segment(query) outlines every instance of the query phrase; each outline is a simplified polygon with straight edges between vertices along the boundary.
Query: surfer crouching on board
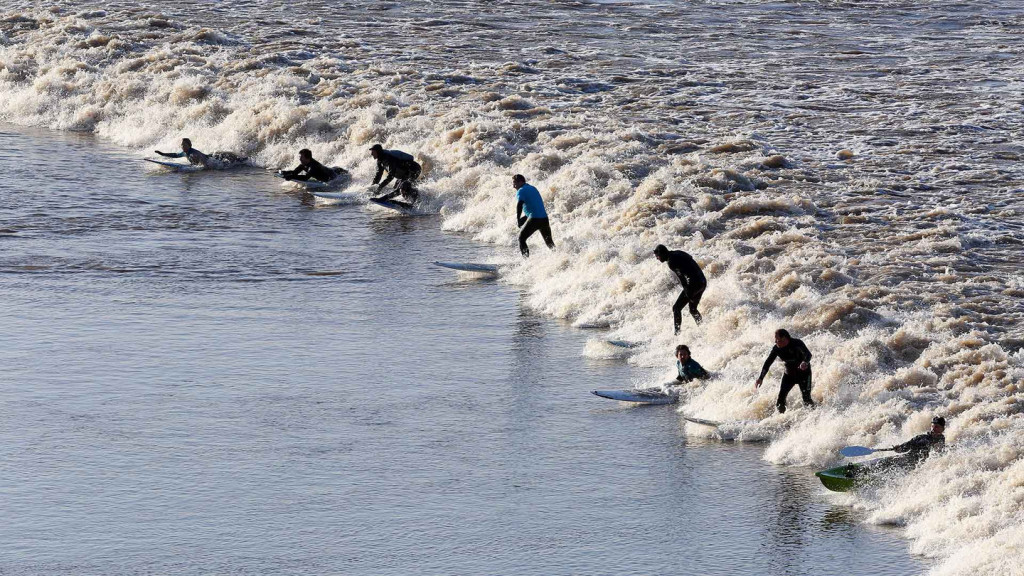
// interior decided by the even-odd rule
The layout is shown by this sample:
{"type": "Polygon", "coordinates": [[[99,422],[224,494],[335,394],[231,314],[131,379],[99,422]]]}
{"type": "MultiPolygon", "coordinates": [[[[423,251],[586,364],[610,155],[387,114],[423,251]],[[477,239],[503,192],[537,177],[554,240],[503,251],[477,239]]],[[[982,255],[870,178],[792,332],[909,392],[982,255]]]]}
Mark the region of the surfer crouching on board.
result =
{"type": "Polygon", "coordinates": [[[397,150],[386,150],[379,144],[375,144],[370,149],[371,154],[377,163],[377,171],[373,181],[374,186],[378,184],[377,192],[381,191],[393,180],[397,180],[395,190],[399,190],[405,182],[411,183],[419,178],[421,171],[421,167],[410,154],[397,150]],[[383,173],[387,171],[387,178],[381,183],[383,173]]]}
{"type": "Polygon", "coordinates": [[[533,234],[539,231],[549,249],[555,249],[548,218],[541,195],[537,189],[531,185],[527,184],[525,177],[520,174],[515,174],[512,179],[513,185],[516,190],[517,205],[516,212],[517,223],[520,228],[518,239],[521,252],[525,257],[529,257],[530,253],[526,240],[533,234]]]}
{"type": "Polygon", "coordinates": [[[307,181],[311,179],[317,180],[323,182],[329,182],[345,170],[338,168],[330,168],[326,167],[313,158],[311,151],[307,149],[303,149],[299,151],[299,158],[300,164],[293,170],[282,170],[280,173],[285,180],[292,180],[307,181]]]}
{"type": "Polygon", "coordinates": [[[698,306],[707,285],[707,280],[700,267],[695,261],[690,254],[680,250],[669,250],[663,245],[659,245],[654,249],[654,254],[660,262],[666,262],[671,271],[675,273],[681,282],[683,289],[673,306],[674,333],[679,334],[681,323],[681,312],[684,306],[688,305],[691,316],[698,325],[702,322],[702,316],[698,310],[698,306]]]}
{"type": "Polygon", "coordinates": [[[811,397],[812,375],[809,363],[812,357],[811,352],[801,340],[791,337],[787,330],[780,329],[775,331],[775,344],[764,364],[761,372],[755,384],[755,388],[759,388],[762,384],[764,378],[776,358],[781,358],[785,365],[785,373],[782,378],[780,390],[776,405],[780,413],[786,413],[786,397],[794,385],[798,385],[805,405],[811,407],[816,406],[811,397]]]}
{"type": "Polygon", "coordinates": [[[691,358],[691,354],[687,345],[677,345],[675,353],[677,361],[676,365],[678,374],[675,379],[680,382],[691,382],[696,379],[703,379],[709,377],[709,373],[697,362],[691,358]]]}

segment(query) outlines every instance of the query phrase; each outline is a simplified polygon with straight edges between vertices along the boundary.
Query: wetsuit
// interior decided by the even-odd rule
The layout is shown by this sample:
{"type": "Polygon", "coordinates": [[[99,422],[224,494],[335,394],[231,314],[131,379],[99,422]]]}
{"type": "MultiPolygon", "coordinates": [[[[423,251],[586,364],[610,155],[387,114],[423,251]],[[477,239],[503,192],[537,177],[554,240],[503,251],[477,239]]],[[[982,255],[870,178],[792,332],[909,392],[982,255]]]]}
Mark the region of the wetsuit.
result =
{"type": "Polygon", "coordinates": [[[697,362],[691,358],[685,363],[683,363],[677,360],[677,368],[678,374],[675,380],[682,382],[689,382],[695,379],[700,379],[707,378],[709,375],[705,369],[697,362]]]}
{"type": "Polygon", "coordinates": [[[282,171],[281,174],[288,180],[295,180],[306,181],[313,179],[323,182],[328,182],[335,178],[337,174],[335,170],[324,166],[318,161],[311,159],[308,165],[301,164],[293,170],[289,171],[282,171]]]}
{"type": "Polygon", "coordinates": [[[707,280],[701,269],[689,253],[682,251],[668,251],[667,265],[678,277],[683,287],[682,291],[673,306],[674,331],[678,334],[681,324],[681,310],[688,305],[690,313],[698,324],[703,320],[698,310],[698,306],[707,285],[707,280]]]}
{"type": "Polygon", "coordinates": [[[378,191],[383,190],[393,179],[397,179],[396,190],[403,181],[413,182],[418,178],[421,172],[421,167],[410,154],[396,150],[382,150],[378,152],[377,163],[377,171],[372,184],[379,184],[378,191]],[[381,183],[381,178],[386,170],[387,178],[381,183]]]}
{"type": "Polygon", "coordinates": [[[945,445],[945,438],[943,434],[931,434],[931,432],[919,435],[904,443],[893,447],[894,452],[908,454],[902,458],[908,465],[915,465],[919,463],[927,457],[932,449],[941,450],[945,445]]]}
{"type": "Polygon", "coordinates": [[[537,189],[531,185],[525,184],[517,190],[517,222],[521,227],[518,239],[521,252],[524,256],[529,257],[530,252],[526,242],[529,237],[536,232],[540,232],[548,248],[553,249],[554,245],[548,218],[541,195],[537,189]]]}
{"type": "Polygon", "coordinates": [[[399,188],[397,188],[393,191],[372,199],[380,201],[387,201],[400,195],[408,202],[396,202],[394,203],[410,207],[418,201],[419,195],[418,191],[414,188],[410,186],[408,191],[403,191],[399,188]]]}
{"type": "Polygon", "coordinates": [[[191,148],[188,152],[167,153],[155,151],[162,156],[170,158],[179,158],[186,157],[191,165],[207,166],[211,160],[211,156],[203,153],[195,148],[191,148]]]}
{"type": "Polygon", "coordinates": [[[782,379],[777,403],[777,407],[780,413],[784,413],[786,409],[786,397],[794,385],[799,386],[804,404],[808,406],[815,406],[811,397],[812,375],[809,364],[807,370],[800,370],[799,365],[803,362],[811,363],[812,354],[801,340],[792,337],[785,348],[774,346],[769,356],[765,362],[758,380],[762,380],[777,357],[782,359],[785,364],[785,373],[782,379]]]}

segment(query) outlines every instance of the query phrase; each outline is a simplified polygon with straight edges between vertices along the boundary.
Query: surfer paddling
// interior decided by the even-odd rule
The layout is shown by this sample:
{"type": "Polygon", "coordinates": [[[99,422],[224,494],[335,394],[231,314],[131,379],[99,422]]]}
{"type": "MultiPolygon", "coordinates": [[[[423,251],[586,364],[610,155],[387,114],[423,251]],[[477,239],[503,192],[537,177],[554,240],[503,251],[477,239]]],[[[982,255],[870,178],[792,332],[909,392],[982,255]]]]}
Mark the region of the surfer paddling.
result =
{"type": "Polygon", "coordinates": [[[173,153],[166,153],[155,149],[155,153],[161,156],[171,158],[187,158],[190,164],[207,168],[214,168],[232,164],[236,164],[246,161],[242,158],[231,152],[217,152],[211,155],[206,154],[193,147],[190,138],[183,138],[181,141],[181,152],[173,153]]]}
{"type": "Polygon", "coordinates": [[[698,325],[702,322],[702,316],[698,310],[698,306],[707,285],[706,277],[700,267],[689,253],[679,250],[669,250],[663,245],[659,245],[654,249],[654,254],[660,262],[667,262],[669,269],[676,274],[682,285],[683,289],[673,306],[674,333],[679,334],[681,323],[681,310],[688,305],[691,316],[698,325]]]}
{"type": "Polygon", "coordinates": [[[907,455],[899,458],[901,465],[910,466],[915,466],[929,456],[932,450],[939,451],[945,447],[944,431],[946,423],[944,418],[936,415],[931,421],[931,429],[926,433],[918,435],[906,442],[880,451],[891,451],[907,455]]]}
{"type": "Polygon", "coordinates": [[[419,177],[422,169],[412,155],[398,150],[386,150],[379,144],[375,144],[370,149],[371,154],[377,163],[377,171],[373,181],[373,185],[378,185],[377,192],[381,192],[392,180],[397,180],[395,190],[400,190],[404,184],[416,181],[419,177]],[[381,177],[387,172],[387,178],[381,181],[381,177]]]}
{"type": "Polygon", "coordinates": [[[680,382],[691,382],[696,379],[703,379],[710,376],[708,372],[697,362],[692,358],[688,346],[684,345],[678,345],[675,352],[677,372],[676,380],[680,382]]]}
{"type": "Polygon", "coordinates": [[[294,170],[284,170],[280,171],[280,176],[286,180],[292,180],[307,181],[312,179],[322,182],[329,182],[342,173],[347,172],[341,168],[328,168],[313,158],[311,151],[307,149],[303,149],[299,151],[299,158],[300,164],[294,170]]]}
{"type": "Polygon", "coordinates": [[[775,331],[775,345],[772,349],[762,368],[760,375],[756,381],[755,388],[759,388],[762,384],[763,380],[776,358],[781,358],[785,365],[785,373],[782,379],[778,398],[776,405],[780,413],[786,413],[786,398],[791,389],[795,386],[799,386],[803,401],[806,406],[812,407],[816,406],[811,397],[812,375],[809,363],[813,355],[801,340],[791,337],[788,331],[783,328],[775,331]]]}
{"type": "Polygon", "coordinates": [[[518,239],[521,252],[525,257],[529,257],[530,253],[526,240],[539,230],[548,249],[554,249],[555,245],[553,241],[547,213],[540,193],[534,186],[527,184],[526,179],[522,174],[515,174],[512,180],[513,186],[516,190],[517,207],[516,212],[517,224],[520,228],[518,239]]]}

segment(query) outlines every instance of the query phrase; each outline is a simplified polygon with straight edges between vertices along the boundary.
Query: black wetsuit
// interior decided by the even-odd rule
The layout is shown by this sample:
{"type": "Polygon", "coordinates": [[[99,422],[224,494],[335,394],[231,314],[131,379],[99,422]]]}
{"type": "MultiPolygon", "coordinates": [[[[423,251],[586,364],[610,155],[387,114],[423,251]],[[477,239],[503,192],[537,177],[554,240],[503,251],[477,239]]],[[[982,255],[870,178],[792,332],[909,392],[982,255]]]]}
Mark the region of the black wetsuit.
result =
{"type": "Polygon", "coordinates": [[[908,454],[904,457],[906,464],[915,465],[919,463],[927,457],[932,449],[941,450],[945,445],[945,439],[943,434],[935,434],[927,433],[916,436],[907,442],[893,447],[893,451],[908,454]]]}
{"type": "Polygon", "coordinates": [[[378,191],[387,186],[393,179],[397,179],[396,188],[404,181],[412,182],[419,178],[421,167],[414,159],[412,155],[396,150],[382,150],[378,152],[377,163],[377,172],[372,184],[379,184],[378,191]],[[381,178],[386,170],[387,178],[381,183],[381,178]]]}
{"type": "Polygon", "coordinates": [[[393,191],[372,199],[380,201],[388,201],[401,195],[407,202],[395,202],[396,204],[403,205],[410,207],[418,201],[419,195],[418,191],[414,188],[410,187],[407,192],[403,192],[401,189],[397,188],[393,191]]]}
{"type": "Polygon", "coordinates": [[[769,356],[765,362],[758,380],[763,380],[776,358],[781,358],[785,364],[786,371],[782,379],[777,403],[777,407],[780,413],[784,413],[786,409],[786,397],[794,385],[799,385],[804,404],[808,406],[815,406],[811,397],[812,375],[809,364],[812,357],[811,352],[801,340],[792,337],[785,348],[774,346],[769,356]],[[800,370],[799,365],[803,362],[808,362],[808,370],[800,370]]]}
{"type": "Polygon", "coordinates": [[[698,306],[707,285],[706,277],[700,267],[688,252],[674,250],[668,252],[667,262],[668,266],[677,276],[683,286],[683,290],[672,307],[675,333],[678,333],[681,325],[681,310],[688,305],[690,313],[698,324],[701,322],[702,318],[698,310],[698,306]]]}
{"type": "Polygon", "coordinates": [[[301,164],[293,170],[289,171],[282,171],[282,174],[286,179],[293,180],[307,181],[313,179],[323,182],[328,182],[335,178],[337,174],[333,169],[326,167],[316,160],[311,159],[308,165],[301,164]]]}
{"type": "Polygon", "coordinates": [[[156,153],[162,156],[172,158],[180,158],[184,157],[188,159],[189,163],[193,165],[203,166],[207,166],[211,158],[212,157],[194,148],[190,148],[188,152],[167,153],[156,151],[156,153]]]}

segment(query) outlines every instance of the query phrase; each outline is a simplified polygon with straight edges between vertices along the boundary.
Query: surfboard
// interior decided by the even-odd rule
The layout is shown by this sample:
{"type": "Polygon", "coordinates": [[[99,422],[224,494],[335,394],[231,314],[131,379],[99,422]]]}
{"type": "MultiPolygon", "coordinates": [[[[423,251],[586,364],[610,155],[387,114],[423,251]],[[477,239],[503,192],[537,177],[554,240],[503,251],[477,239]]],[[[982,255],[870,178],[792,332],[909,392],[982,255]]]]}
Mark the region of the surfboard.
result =
{"type": "Polygon", "coordinates": [[[334,205],[359,202],[361,195],[354,193],[338,193],[316,192],[310,192],[314,203],[318,205],[334,205]]]}
{"type": "Polygon", "coordinates": [[[409,215],[415,214],[415,210],[413,205],[404,202],[388,200],[379,200],[371,197],[368,201],[374,204],[397,212],[409,215]]]}
{"type": "Polygon", "coordinates": [[[640,389],[626,390],[599,390],[591,391],[594,395],[605,398],[619,401],[658,405],[677,403],[678,398],[678,394],[667,393],[657,388],[644,390],[640,389]]]}
{"type": "Polygon", "coordinates": [[[319,190],[326,190],[337,189],[347,185],[350,179],[349,173],[341,169],[335,167],[336,175],[332,180],[325,182],[313,179],[303,180],[285,179],[281,170],[275,172],[275,176],[285,180],[284,186],[290,186],[310,191],[319,190]]]}
{"type": "Polygon", "coordinates": [[[684,414],[683,418],[687,421],[695,424],[717,428],[723,423],[714,421],[703,419],[686,416],[684,414]]]}
{"type": "Polygon", "coordinates": [[[180,172],[192,172],[204,170],[205,167],[198,165],[148,158],[144,158],[145,161],[159,165],[163,168],[180,172]]]}
{"type": "Polygon", "coordinates": [[[606,340],[606,343],[612,346],[620,348],[628,349],[632,349],[640,347],[642,345],[639,343],[622,340],[606,340]]]}
{"type": "Polygon", "coordinates": [[[435,261],[434,264],[438,266],[463,272],[469,272],[487,274],[498,274],[498,268],[496,265],[473,263],[459,263],[435,261]]]}

